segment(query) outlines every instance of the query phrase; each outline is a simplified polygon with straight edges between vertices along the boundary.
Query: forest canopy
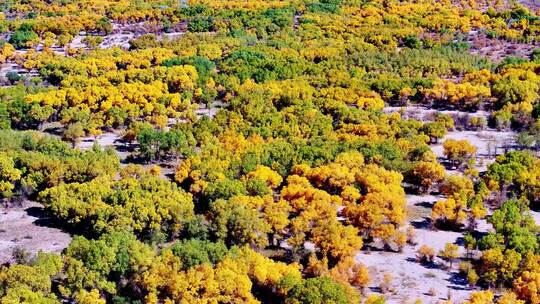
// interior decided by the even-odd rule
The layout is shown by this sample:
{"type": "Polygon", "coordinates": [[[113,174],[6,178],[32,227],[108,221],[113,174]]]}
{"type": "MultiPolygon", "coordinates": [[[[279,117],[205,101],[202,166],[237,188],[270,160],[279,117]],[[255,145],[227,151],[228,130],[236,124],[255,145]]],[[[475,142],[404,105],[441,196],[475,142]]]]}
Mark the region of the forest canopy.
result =
{"type": "Polygon", "coordinates": [[[12,0],[0,2],[0,203],[6,214],[32,201],[57,230],[69,234],[72,243],[56,253],[17,247],[11,259],[0,262],[0,303],[282,303],[286,304],[371,303],[442,300],[452,304],[452,294],[437,295],[457,283],[455,303],[540,303],[540,251],[537,213],[540,208],[540,47],[540,10],[527,1],[265,0],[230,1],[226,0],[12,0]],[[427,286],[407,285],[400,267],[408,267],[406,275],[427,286]],[[380,272],[384,263],[396,269],[380,272]],[[482,131],[496,136],[487,140],[482,131]]]}

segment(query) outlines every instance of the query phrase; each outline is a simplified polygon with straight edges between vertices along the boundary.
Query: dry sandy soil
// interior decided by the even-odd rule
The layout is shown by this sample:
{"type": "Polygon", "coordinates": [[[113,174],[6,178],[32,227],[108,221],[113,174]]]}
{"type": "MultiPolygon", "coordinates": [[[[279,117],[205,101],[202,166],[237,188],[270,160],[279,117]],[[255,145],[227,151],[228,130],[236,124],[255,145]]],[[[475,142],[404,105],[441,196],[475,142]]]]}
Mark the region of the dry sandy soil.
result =
{"type": "MultiPolygon", "coordinates": [[[[436,154],[438,158],[444,158],[442,144],[446,139],[467,140],[472,144],[477,147],[477,170],[484,171],[487,165],[494,161],[494,156],[500,154],[504,153],[512,148],[515,143],[515,137],[516,133],[511,131],[500,131],[495,129],[487,128],[485,130],[473,131],[458,130],[450,131],[436,144],[432,146],[432,151],[436,154]]],[[[401,107],[385,107],[384,112],[389,113],[396,112],[400,112],[403,118],[410,118],[424,121],[428,120],[436,113],[441,113],[449,115],[453,117],[461,117],[465,116],[474,117],[488,117],[487,111],[479,111],[472,113],[460,111],[452,110],[441,111],[430,109],[420,105],[413,105],[405,108],[401,107]]]]}
{"type": "Polygon", "coordinates": [[[540,226],[540,212],[538,211],[531,211],[531,214],[533,218],[534,219],[537,226],[540,226]]]}
{"type": "Polygon", "coordinates": [[[59,229],[52,227],[50,219],[43,216],[43,210],[41,205],[31,202],[25,202],[22,207],[16,207],[8,208],[0,207],[0,264],[12,261],[12,253],[15,248],[21,248],[35,255],[38,251],[53,252],[60,252],[67,247],[71,240],[71,236],[59,229]]]}
{"type": "Polygon", "coordinates": [[[539,9],[540,9],[540,0],[518,0],[517,2],[527,7],[532,11],[535,12],[539,9]]]}
{"type": "MultiPolygon", "coordinates": [[[[462,234],[458,232],[438,230],[432,230],[426,218],[430,215],[432,203],[445,198],[439,196],[425,195],[426,196],[406,195],[407,203],[410,219],[410,224],[416,229],[415,245],[407,245],[401,253],[397,253],[381,251],[361,252],[356,255],[356,260],[367,266],[370,271],[372,281],[367,293],[380,293],[379,287],[385,273],[391,273],[394,279],[392,284],[396,292],[385,294],[389,303],[405,303],[420,299],[425,303],[438,303],[443,300],[447,300],[449,296],[453,302],[460,303],[467,299],[469,295],[473,290],[468,287],[465,278],[460,275],[457,268],[459,261],[454,262],[452,269],[447,269],[448,263],[437,256],[433,264],[425,265],[418,263],[416,259],[416,250],[424,244],[434,248],[436,252],[444,248],[446,243],[462,244],[462,234]],[[435,295],[430,291],[436,291],[435,295]]],[[[486,233],[491,227],[484,221],[480,221],[476,230],[480,233],[486,233]]],[[[464,255],[465,249],[460,245],[460,254],[464,255]]]]}
{"type": "Polygon", "coordinates": [[[453,117],[461,116],[478,117],[488,117],[489,113],[487,111],[479,110],[475,112],[469,112],[454,110],[439,110],[426,107],[428,106],[413,104],[415,105],[409,105],[405,107],[395,106],[389,106],[384,108],[383,111],[386,113],[400,112],[403,118],[409,118],[419,120],[423,120],[438,113],[449,115],[453,117]]]}
{"type": "MultiPolygon", "coordinates": [[[[123,49],[128,49],[130,46],[129,41],[140,36],[145,33],[154,33],[148,29],[144,23],[122,24],[114,23],[112,33],[104,37],[103,41],[99,46],[100,48],[105,49],[116,47],[119,47],[123,49]]],[[[181,28],[177,31],[166,33],[158,31],[156,35],[157,35],[159,39],[175,39],[185,34],[185,28],[181,28]]],[[[73,48],[87,48],[82,41],[86,35],[86,33],[81,33],[75,37],[69,45],[73,48]]]]}
{"type": "MultiPolygon", "coordinates": [[[[540,7],[540,0],[506,0],[497,10],[507,9],[511,9],[514,4],[518,3],[526,7],[533,12],[536,12],[540,7]]],[[[484,11],[491,7],[493,8],[493,1],[489,0],[479,0],[475,1],[477,5],[477,9],[484,11]]],[[[454,0],[452,2],[454,5],[462,7],[464,3],[468,1],[454,0]]],[[[469,4],[465,6],[469,9],[469,4]]]]}
{"type": "Polygon", "coordinates": [[[471,47],[469,50],[471,54],[478,55],[489,58],[495,62],[499,62],[508,57],[512,57],[529,58],[533,50],[538,47],[538,45],[526,43],[514,42],[503,40],[502,39],[488,38],[485,33],[483,33],[476,31],[469,32],[467,41],[471,47]]]}
{"type": "MultiPolygon", "coordinates": [[[[458,272],[457,268],[458,262],[454,262],[452,269],[446,269],[448,263],[437,257],[433,264],[425,265],[418,263],[416,259],[416,250],[424,244],[434,248],[436,252],[444,248],[446,243],[461,243],[462,234],[458,232],[437,230],[432,230],[424,216],[429,216],[431,204],[442,198],[430,196],[421,197],[417,196],[407,196],[407,201],[410,212],[422,213],[426,215],[411,220],[410,224],[416,229],[415,245],[407,245],[401,253],[379,251],[361,252],[356,255],[356,260],[368,267],[372,280],[367,293],[380,293],[379,287],[385,274],[390,273],[394,279],[392,284],[396,292],[385,294],[389,303],[399,303],[420,299],[425,303],[437,303],[450,297],[454,302],[459,303],[467,299],[472,290],[467,286],[466,281],[458,272]],[[435,295],[430,291],[436,290],[435,295]]],[[[464,248],[460,245],[460,253],[464,255],[464,248]]],[[[482,230],[488,225],[481,224],[482,230]]]]}
{"type": "MultiPolygon", "coordinates": [[[[456,261],[451,269],[447,269],[448,263],[437,256],[433,264],[423,265],[416,261],[416,250],[424,244],[434,248],[436,252],[444,248],[446,243],[458,244],[460,253],[464,256],[465,250],[462,244],[462,233],[458,232],[432,229],[429,219],[432,205],[437,201],[444,200],[444,196],[424,195],[406,195],[409,221],[408,225],[414,226],[416,232],[415,245],[408,245],[399,253],[376,250],[358,252],[355,259],[367,266],[370,271],[372,281],[366,293],[380,293],[380,285],[385,273],[389,273],[394,277],[393,284],[395,292],[385,294],[389,303],[411,303],[420,298],[424,303],[438,303],[449,298],[455,303],[460,303],[467,299],[473,290],[469,288],[464,277],[460,275],[457,268],[460,261],[456,261]]],[[[497,155],[504,152],[503,146],[512,143],[514,134],[510,132],[501,132],[494,130],[478,131],[456,131],[450,132],[437,144],[432,146],[432,150],[439,157],[443,157],[442,142],[447,139],[467,139],[478,148],[479,158],[487,157],[488,151],[495,152],[493,147],[498,146],[497,155]],[[493,148],[488,148],[489,144],[493,148]]],[[[476,233],[485,234],[493,228],[483,219],[477,224],[476,233]]],[[[411,110],[416,114],[416,118],[420,119],[435,110],[422,110],[419,108],[411,110]]],[[[485,165],[494,159],[484,159],[477,169],[485,171],[485,165]]],[[[540,225],[540,212],[531,212],[534,218],[540,225]]],[[[397,108],[386,108],[385,112],[395,112],[397,108]]],[[[457,171],[447,170],[447,174],[461,174],[457,171]]],[[[483,115],[481,112],[471,115],[483,115]]]]}
{"type": "Polygon", "coordinates": [[[472,144],[477,147],[476,166],[475,168],[480,172],[486,171],[488,165],[494,162],[495,156],[507,152],[515,142],[515,133],[511,131],[499,131],[492,129],[486,129],[488,130],[476,131],[452,131],[440,140],[438,144],[432,146],[432,151],[436,154],[439,159],[444,160],[443,145],[444,141],[448,139],[461,140],[467,140],[472,144]]]}

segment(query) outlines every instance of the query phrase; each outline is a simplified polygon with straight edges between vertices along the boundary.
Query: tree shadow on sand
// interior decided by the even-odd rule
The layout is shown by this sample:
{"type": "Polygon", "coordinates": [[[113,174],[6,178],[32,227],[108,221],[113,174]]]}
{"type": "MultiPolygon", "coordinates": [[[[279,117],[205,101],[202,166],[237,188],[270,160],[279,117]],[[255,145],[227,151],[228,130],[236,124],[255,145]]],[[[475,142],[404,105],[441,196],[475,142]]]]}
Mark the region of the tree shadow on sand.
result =
{"type": "Polygon", "coordinates": [[[449,289],[456,290],[471,290],[471,289],[468,284],[468,282],[465,276],[461,274],[456,272],[452,272],[447,280],[447,281],[452,284],[448,286],[449,289]]]}
{"type": "Polygon", "coordinates": [[[412,221],[410,224],[416,229],[422,229],[426,230],[431,229],[432,225],[431,223],[431,219],[427,218],[423,218],[422,220],[418,221],[412,221]]]}
{"type": "Polygon", "coordinates": [[[442,266],[434,262],[422,262],[418,261],[418,259],[411,257],[407,257],[406,260],[407,262],[416,263],[422,266],[427,269],[443,269],[442,266]]]}
{"type": "Polygon", "coordinates": [[[44,207],[34,206],[25,209],[26,215],[38,218],[32,223],[37,226],[50,228],[54,228],[62,230],[63,232],[70,233],[69,228],[63,225],[55,218],[48,214],[44,207]]]}

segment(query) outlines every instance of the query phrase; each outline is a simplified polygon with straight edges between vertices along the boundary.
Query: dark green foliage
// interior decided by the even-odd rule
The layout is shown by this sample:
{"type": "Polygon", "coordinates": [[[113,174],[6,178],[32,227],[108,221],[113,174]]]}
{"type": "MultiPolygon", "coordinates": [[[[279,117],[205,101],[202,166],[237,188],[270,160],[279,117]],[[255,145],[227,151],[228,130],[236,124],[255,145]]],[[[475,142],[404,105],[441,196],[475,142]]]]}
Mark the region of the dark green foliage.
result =
{"type": "Polygon", "coordinates": [[[312,4],[308,7],[310,12],[319,13],[338,13],[339,11],[339,5],[341,2],[341,0],[321,0],[318,2],[316,2],[312,4]]]}
{"type": "Polygon", "coordinates": [[[493,226],[495,233],[491,233],[482,238],[479,245],[481,249],[498,248],[505,249],[512,249],[519,253],[534,252],[538,252],[539,248],[538,240],[536,234],[536,226],[534,221],[525,202],[516,200],[509,200],[504,203],[500,209],[496,210],[488,220],[493,226]]]}
{"type": "Polygon", "coordinates": [[[261,14],[265,17],[269,18],[271,23],[276,25],[280,28],[284,28],[292,25],[292,20],[293,12],[289,9],[268,9],[261,14]]]}
{"type": "Polygon", "coordinates": [[[185,223],[183,228],[182,237],[186,239],[193,239],[204,240],[208,239],[209,235],[209,229],[208,224],[205,219],[203,215],[197,215],[192,219],[185,223]]]}
{"type": "Polygon", "coordinates": [[[205,191],[207,198],[212,201],[219,199],[227,199],[236,195],[242,194],[246,194],[245,186],[240,180],[223,179],[210,184],[205,191]]]}
{"type": "Polygon", "coordinates": [[[101,17],[96,23],[96,31],[105,35],[109,35],[112,31],[113,30],[113,26],[110,21],[107,17],[101,17]]]}
{"type": "Polygon", "coordinates": [[[422,47],[422,42],[418,37],[414,36],[408,36],[403,39],[403,44],[407,47],[415,49],[418,49],[422,47]]]}
{"type": "Polygon", "coordinates": [[[195,19],[191,20],[188,24],[188,30],[191,32],[208,32],[213,31],[213,18],[211,17],[196,17],[195,19]]]}
{"type": "Polygon", "coordinates": [[[267,243],[267,235],[269,228],[266,222],[260,215],[258,211],[247,206],[243,203],[235,200],[231,200],[227,201],[223,199],[219,199],[210,203],[209,219],[214,236],[219,240],[224,242],[228,246],[232,246],[237,245],[239,246],[246,245],[258,246],[267,243]]]}
{"type": "MultiPolygon", "coordinates": [[[[111,294],[118,294],[107,286],[108,282],[112,282],[126,280],[139,271],[149,266],[149,261],[144,259],[151,258],[154,253],[153,249],[137,240],[132,234],[124,232],[117,232],[106,234],[97,239],[88,239],[81,236],[76,236],[66,250],[65,255],[68,260],[66,262],[66,269],[69,274],[63,283],[64,288],[77,290],[81,284],[87,284],[91,287],[94,287],[89,284],[95,284],[111,294]],[[74,276],[79,276],[78,280],[73,282],[74,276]]],[[[135,303],[139,301],[131,302],[125,294],[115,297],[114,303],[135,303]]],[[[119,288],[119,292],[124,291],[119,288]]],[[[127,294],[131,296],[134,294],[127,294]]]]}
{"type": "Polygon", "coordinates": [[[533,50],[530,56],[530,60],[533,61],[539,61],[540,59],[540,48],[537,48],[533,50]]]}
{"type": "Polygon", "coordinates": [[[0,103],[0,130],[10,129],[11,127],[11,121],[9,112],[7,107],[6,104],[0,103]]]}
{"type": "Polygon", "coordinates": [[[34,40],[38,38],[38,36],[35,32],[30,29],[26,27],[20,26],[22,27],[18,30],[12,33],[10,37],[9,42],[11,44],[17,49],[21,49],[26,47],[28,42],[34,40]]]}
{"type": "Polygon", "coordinates": [[[233,75],[239,78],[242,82],[248,79],[252,79],[258,82],[264,82],[270,80],[280,80],[293,78],[301,73],[305,68],[305,64],[302,59],[294,57],[276,57],[262,51],[250,48],[245,48],[231,53],[221,64],[221,68],[223,72],[233,75]]]}
{"type": "Polygon", "coordinates": [[[246,189],[249,194],[249,195],[256,196],[263,196],[269,194],[271,194],[271,190],[268,187],[265,181],[263,181],[257,178],[249,179],[246,183],[246,189]]]}
{"type": "MultiPolygon", "coordinates": [[[[495,163],[491,164],[488,168],[486,175],[488,178],[498,183],[500,187],[511,190],[516,197],[521,197],[523,193],[527,194],[527,191],[532,189],[526,185],[521,185],[520,183],[519,176],[524,173],[533,168],[537,162],[536,162],[534,157],[530,152],[524,151],[513,151],[506,154],[498,156],[495,163]]],[[[533,194],[531,197],[531,203],[536,204],[533,194]]]]}
{"type": "Polygon", "coordinates": [[[209,263],[214,265],[222,260],[228,251],[226,246],[222,243],[213,243],[209,241],[193,239],[174,243],[171,248],[174,254],[181,259],[183,269],[186,270],[197,265],[205,263],[209,263]]]}
{"type": "Polygon", "coordinates": [[[209,8],[203,5],[197,4],[197,5],[179,8],[178,13],[189,17],[194,17],[200,15],[204,15],[209,13],[209,8]]]}
{"type": "Polygon", "coordinates": [[[451,42],[445,45],[445,46],[453,50],[461,52],[468,51],[466,50],[470,49],[470,44],[467,42],[451,42]]]}
{"type": "Polygon", "coordinates": [[[505,57],[503,61],[499,64],[499,68],[511,65],[518,65],[527,62],[527,60],[523,58],[519,57],[511,56],[507,56],[509,57],[505,57]]]}
{"type": "Polygon", "coordinates": [[[22,80],[22,76],[18,73],[14,71],[9,71],[11,72],[6,73],[6,77],[8,80],[12,85],[22,80]]]}
{"type": "Polygon", "coordinates": [[[216,66],[214,62],[210,60],[205,57],[197,56],[190,57],[178,57],[166,60],[163,63],[164,66],[169,67],[180,65],[192,65],[196,68],[198,75],[198,83],[203,84],[207,81],[210,76],[214,73],[216,66]]]}
{"type": "Polygon", "coordinates": [[[151,161],[160,159],[163,157],[187,157],[193,152],[193,148],[195,141],[190,131],[185,131],[181,129],[175,129],[168,131],[163,131],[152,128],[143,128],[136,137],[139,144],[139,150],[143,158],[151,161]]]}
{"type": "Polygon", "coordinates": [[[326,277],[309,278],[298,282],[287,277],[285,277],[280,283],[281,287],[289,290],[285,303],[290,304],[323,304],[327,303],[344,304],[348,304],[346,292],[343,286],[326,277]]]}

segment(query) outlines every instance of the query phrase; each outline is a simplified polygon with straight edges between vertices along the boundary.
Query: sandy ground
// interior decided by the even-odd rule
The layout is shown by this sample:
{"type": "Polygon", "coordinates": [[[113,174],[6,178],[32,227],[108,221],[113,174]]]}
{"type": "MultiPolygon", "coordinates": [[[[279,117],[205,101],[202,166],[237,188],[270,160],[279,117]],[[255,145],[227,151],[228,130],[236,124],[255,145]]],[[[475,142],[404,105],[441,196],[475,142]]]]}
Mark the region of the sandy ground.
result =
{"type": "MultiPolygon", "coordinates": [[[[462,244],[463,233],[454,231],[433,230],[429,221],[432,205],[439,200],[443,200],[444,196],[424,195],[407,195],[406,198],[409,221],[407,225],[414,227],[415,231],[414,245],[407,245],[401,253],[387,252],[381,250],[361,251],[356,256],[357,261],[367,266],[370,271],[372,281],[366,293],[380,293],[380,287],[384,274],[389,273],[393,276],[393,286],[395,291],[385,294],[388,303],[410,303],[419,298],[425,303],[437,303],[450,299],[455,303],[460,303],[467,299],[473,290],[468,287],[466,280],[458,271],[459,260],[455,261],[452,268],[448,268],[448,263],[437,256],[433,264],[423,265],[417,262],[416,253],[419,247],[425,244],[431,247],[437,252],[445,247],[446,243],[458,244],[461,258],[465,255],[465,250],[462,244]]],[[[484,131],[457,131],[449,132],[439,144],[433,145],[432,149],[437,156],[442,157],[442,142],[447,139],[466,139],[476,146],[480,157],[487,157],[488,152],[495,153],[494,148],[488,148],[489,145],[501,147],[512,143],[514,134],[510,132],[501,132],[494,130],[486,130],[484,131]]],[[[484,220],[477,223],[476,232],[482,234],[491,231],[493,227],[484,220]]],[[[417,114],[418,118],[422,118],[434,110],[417,111],[420,109],[406,109],[417,114]]],[[[533,212],[533,217],[540,224],[540,212],[533,212]]],[[[396,108],[386,108],[385,112],[393,112],[400,109],[396,108]]],[[[488,160],[484,160],[478,169],[484,169],[488,160]]],[[[448,171],[447,174],[461,174],[457,171],[448,171]]],[[[503,153],[505,149],[499,148],[497,154],[503,153]]]]}
{"type": "Polygon", "coordinates": [[[540,212],[538,211],[531,211],[531,214],[533,218],[534,219],[537,226],[540,226],[540,212]]]}
{"type": "Polygon", "coordinates": [[[1,77],[5,77],[8,72],[12,71],[16,72],[20,74],[22,73],[26,73],[27,71],[14,62],[8,62],[6,63],[0,64],[0,75],[1,77]]]}
{"type": "MultiPolygon", "coordinates": [[[[407,245],[401,253],[379,251],[361,252],[356,255],[356,260],[367,266],[370,271],[372,281],[367,293],[379,292],[379,286],[385,273],[391,273],[394,278],[393,283],[396,293],[386,293],[388,303],[401,303],[420,299],[425,303],[437,303],[443,300],[447,300],[449,294],[454,302],[459,303],[466,299],[472,291],[467,285],[463,277],[458,274],[457,266],[459,262],[455,261],[452,269],[446,270],[447,262],[437,257],[432,265],[422,265],[416,261],[416,250],[424,244],[434,248],[436,252],[444,248],[446,243],[461,243],[462,234],[458,232],[432,230],[424,217],[429,216],[431,205],[442,197],[428,195],[424,196],[407,195],[407,203],[411,217],[410,225],[416,229],[415,245],[407,245]],[[435,290],[437,294],[432,294],[429,290],[435,290]]],[[[460,253],[464,255],[465,251],[460,245],[460,253]]]]}
{"type": "Polygon", "coordinates": [[[216,115],[217,111],[221,108],[217,107],[210,107],[210,109],[204,108],[200,108],[194,111],[197,116],[197,118],[199,118],[203,116],[207,116],[211,118],[212,118],[216,115]]]}
{"type": "MultiPolygon", "coordinates": [[[[440,159],[444,158],[443,151],[443,144],[446,139],[463,140],[467,140],[472,144],[477,147],[477,169],[480,171],[485,171],[487,166],[494,161],[494,155],[502,154],[511,149],[515,143],[515,139],[516,133],[512,131],[500,131],[495,129],[488,128],[478,131],[474,131],[458,130],[450,131],[436,144],[432,146],[432,150],[440,159]]],[[[396,112],[400,112],[404,118],[410,118],[425,121],[430,119],[434,114],[438,113],[447,114],[453,117],[461,117],[467,115],[471,117],[488,117],[487,111],[479,111],[472,113],[454,110],[440,111],[427,108],[421,105],[413,105],[406,107],[385,107],[384,112],[389,113],[396,112]]]]}
{"type": "MultiPolygon", "coordinates": [[[[476,131],[452,131],[442,138],[437,145],[432,145],[431,149],[440,160],[445,160],[443,144],[445,140],[449,139],[460,140],[467,140],[477,148],[475,169],[479,172],[485,172],[490,164],[492,164],[495,160],[496,155],[505,154],[515,143],[515,133],[511,131],[499,131],[492,129],[486,129],[488,130],[476,131]]],[[[457,171],[453,168],[446,167],[446,174],[455,174],[457,171]]]]}
{"type": "MultiPolygon", "coordinates": [[[[112,33],[106,36],[102,36],[104,41],[98,46],[103,49],[107,49],[117,47],[124,49],[129,49],[130,46],[129,41],[136,38],[149,31],[145,27],[145,23],[123,24],[113,23],[113,29],[112,33]]],[[[167,39],[171,40],[179,38],[185,34],[185,29],[180,31],[175,31],[166,33],[162,32],[157,33],[158,39],[167,39]]],[[[87,34],[83,32],[76,35],[69,45],[71,48],[86,48],[85,44],[82,41],[87,34]]]]}
{"type": "Polygon", "coordinates": [[[42,216],[42,206],[36,203],[26,202],[23,207],[11,208],[6,208],[0,207],[0,264],[12,261],[12,253],[15,248],[21,248],[33,254],[39,251],[52,252],[60,253],[63,249],[67,247],[71,240],[71,236],[59,229],[50,226],[50,220],[42,216]]]}
{"type": "Polygon", "coordinates": [[[87,150],[92,148],[95,142],[96,143],[103,148],[107,147],[111,147],[115,148],[121,157],[122,153],[118,151],[119,149],[125,145],[121,142],[122,136],[121,131],[113,131],[109,132],[105,132],[97,137],[89,136],[80,139],[76,146],[78,148],[82,150],[87,150]]]}
{"type": "Polygon", "coordinates": [[[92,148],[95,142],[96,143],[103,148],[110,147],[114,148],[121,161],[124,160],[129,156],[129,152],[124,150],[125,144],[121,142],[122,135],[120,131],[114,131],[112,132],[106,132],[100,135],[96,138],[91,136],[85,137],[79,140],[79,141],[76,145],[77,148],[81,150],[87,150],[92,148]]]}
{"type": "Polygon", "coordinates": [[[529,58],[533,50],[539,46],[531,43],[524,43],[507,41],[502,39],[488,38],[485,33],[474,30],[474,31],[469,32],[467,40],[471,47],[470,46],[469,52],[474,55],[479,55],[490,59],[495,62],[500,62],[507,57],[512,57],[529,58]]]}
{"type": "Polygon", "coordinates": [[[397,112],[401,113],[403,118],[408,118],[420,120],[424,120],[429,118],[438,113],[449,115],[453,117],[463,116],[478,117],[483,117],[487,118],[489,116],[489,112],[480,110],[475,112],[469,112],[454,110],[440,110],[429,108],[423,105],[415,105],[417,104],[404,107],[394,106],[387,106],[382,110],[386,113],[390,113],[397,112]]]}
{"type": "Polygon", "coordinates": [[[536,12],[539,8],[540,10],[540,0],[519,0],[516,2],[518,2],[523,5],[530,9],[531,11],[536,12]]]}
{"type": "Polygon", "coordinates": [[[97,137],[97,139],[93,137],[85,137],[81,139],[77,145],[78,149],[85,150],[92,148],[96,141],[100,146],[105,147],[114,146],[118,146],[122,135],[118,132],[105,132],[97,137]]]}
{"type": "Polygon", "coordinates": [[[433,152],[439,157],[444,157],[442,144],[448,139],[461,140],[467,140],[472,144],[477,147],[477,158],[491,158],[496,154],[501,154],[512,147],[513,143],[515,143],[515,133],[510,131],[498,131],[494,129],[487,129],[480,131],[451,131],[439,141],[440,142],[432,147],[433,152]]]}
{"type": "MultiPolygon", "coordinates": [[[[367,266],[370,272],[372,281],[366,293],[380,293],[379,287],[385,273],[391,273],[394,279],[393,284],[395,292],[386,294],[387,303],[405,303],[420,299],[425,303],[438,303],[443,300],[447,300],[449,295],[453,303],[460,303],[467,299],[473,290],[468,287],[465,278],[459,274],[458,269],[459,261],[454,261],[452,269],[446,269],[449,263],[436,256],[434,263],[429,265],[422,265],[416,261],[416,251],[424,244],[434,248],[436,252],[444,248],[446,243],[461,244],[463,235],[459,232],[438,230],[431,229],[427,220],[431,211],[431,206],[437,201],[445,198],[441,196],[426,195],[422,196],[414,195],[406,195],[410,224],[415,228],[416,234],[414,240],[416,245],[407,245],[401,253],[379,251],[361,252],[356,255],[356,260],[367,266]],[[436,295],[430,292],[436,290],[436,295]]],[[[477,232],[484,233],[490,230],[491,226],[483,220],[478,223],[477,232]]],[[[459,251],[463,257],[465,250],[460,244],[459,251]]]]}

